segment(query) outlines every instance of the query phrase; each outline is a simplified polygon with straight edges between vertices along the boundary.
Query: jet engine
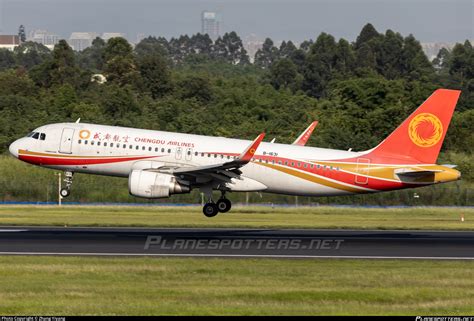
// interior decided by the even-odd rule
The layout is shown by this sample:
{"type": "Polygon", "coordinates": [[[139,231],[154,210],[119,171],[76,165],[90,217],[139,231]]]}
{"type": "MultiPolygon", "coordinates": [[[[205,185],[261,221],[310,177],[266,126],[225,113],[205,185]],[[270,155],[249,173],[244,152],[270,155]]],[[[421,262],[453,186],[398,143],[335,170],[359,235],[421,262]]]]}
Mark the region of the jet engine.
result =
{"type": "Polygon", "coordinates": [[[179,183],[173,175],[165,174],[143,170],[133,170],[129,177],[129,191],[131,195],[144,198],[166,198],[173,194],[190,193],[190,187],[179,183]]]}

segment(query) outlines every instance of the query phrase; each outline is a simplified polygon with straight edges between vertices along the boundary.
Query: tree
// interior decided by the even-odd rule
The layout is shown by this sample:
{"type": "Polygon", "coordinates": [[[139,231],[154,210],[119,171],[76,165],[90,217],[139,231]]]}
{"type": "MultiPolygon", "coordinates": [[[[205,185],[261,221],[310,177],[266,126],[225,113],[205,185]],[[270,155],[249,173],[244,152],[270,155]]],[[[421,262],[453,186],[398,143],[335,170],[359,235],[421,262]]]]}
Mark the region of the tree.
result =
{"type": "Polygon", "coordinates": [[[134,50],[138,57],[142,56],[158,54],[162,56],[167,56],[169,53],[168,49],[169,45],[167,40],[162,37],[157,38],[152,36],[148,36],[150,37],[145,38],[139,42],[136,46],[134,50]]]}
{"type": "Polygon", "coordinates": [[[380,36],[376,41],[372,42],[376,59],[376,68],[378,72],[384,76],[389,79],[394,79],[400,76],[402,72],[401,61],[402,52],[404,45],[404,40],[402,36],[398,33],[396,33],[391,30],[387,30],[384,36],[380,36]]]}
{"type": "Polygon", "coordinates": [[[20,25],[18,32],[18,35],[21,43],[26,42],[26,33],[24,25],[20,25]]]}
{"type": "Polygon", "coordinates": [[[31,78],[39,85],[47,88],[56,85],[70,84],[75,87],[81,85],[81,78],[82,76],[80,68],[76,65],[75,58],[75,53],[65,40],[60,40],[55,46],[51,57],[47,59],[42,63],[32,68],[30,74],[31,78]]]}
{"type": "Polygon", "coordinates": [[[166,59],[162,57],[158,52],[153,54],[149,54],[138,58],[138,68],[143,79],[144,85],[155,99],[161,97],[167,93],[172,89],[171,78],[171,73],[168,66],[166,59]]]}
{"type": "Polygon", "coordinates": [[[282,58],[291,58],[297,49],[295,45],[290,41],[286,42],[287,41],[283,41],[280,46],[278,53],[278,57],[281,59],[282,58]]]}
{"type": "Polygon", "coordinates": [[[294,91],[298,89],[301,85],[302,77],[297,71],[297,67],[289,58],[284,58],[279,60],[270,67],[270,81],[273,87],[277,90],[281,88],[288,88],[294,91]]]}
{"type": "Polygon", "coordinates": [[[14,53],[7,49],[0,49],[0,71],[6,70],[7,69],[14,68],[16,65],[15,57],[14,53]]]}
{"type": "Polygon", "coordinates": [[[357,50],[364,44],[368,43],[379,36],[379,34],[372,24],[368,23],[362,28],[362,29],[360,33],[355,42],[354,47],[357,50]]]}
{"type": "Polygon", "coordinates": [[[266,38],[262,46],[262,48],[257,51],[255,55],[255,64],[260,67],[265,69],[268,68],[277,60],[278,56],[278,50],[274,45],[273,41],[269,38],[266,38]]]}
{"type": "Polygon", "coordinates": [[[214,57],[221,59],[234,65],[242,65],[249,64],[249,58],[240,38],[234,31],[229,33],[225,33],[223,37],[220,37],[216,40],[214,48],[214,57]]]}
{"type": "Polygon", "coordinates": [[[131,46],[126,39],[119,37],[109,39],[105,47],[104,52],[105,63],[104,72],[108,80],[109,81],[114,82],[122,86],[128,84],[135,85],[139,85],[139,76],[134,60],[132,47],[131,46]]]}
{"type": "Polygon", "coordinates": [[[51,57],[51,51],[47,47],[42,44],[30,41],[27,41],[18,46],[14,50],[16,57],[16,61],[18,65],[23,67],[27,69],[30,69],[37,65],[39,65],[47,60],[51,57]]]}
{"type": "Polygon", "coordinates": [[[92,46],[88,47],[82,51],[77,54],[79,62],[78,63],[81,67],[86,69],[90,69],[96,72],[100,72],[104,67],[105,51],[106,43],[102,38],[98,37],[92,41],[92,46]]]}
{"type": "Polygon", "coordinates": [[[198,75],[193,75],[191,76],[187,76],[183,79],[178,82],[178,88],[179,96],[183,99],[187,99],[194,98],[202,102],[209,102],[212,98],[212,91],[209,79],[207,77],[198,75]]]}
{"type": "Polygon", "coordinates": [[[338,75],[336,76],[342,76],[346,77],[352,73],[355,66],[355,60],[356,60],[354,52],[348,41],[344,39],[340,39],[337,44],[336,52],[335,57],[335,66],[334,66],[337,71],[338,75]]]}
{"type": "Polygon", "coordinates": [[[304,76],[303,89],[310,95],[316,97],[324,96],[326,87],[332,75],[336,60],[337,50],[337,45],[333,36],[322,32],[318,37],[316,41],[312,46],[306,58],[303,76],[304,76]]]}
{"type": "Polygon", "coordinates": [[[402,52],[400,56],[400,71],[402,75],[406,78],[410,80],[419,80],[434,76],[434,70],[433,66],[428,59],[423,50],[420,44],[413,36],[414,35],[410,35],[404,39],[404,42],[402,52]]]}

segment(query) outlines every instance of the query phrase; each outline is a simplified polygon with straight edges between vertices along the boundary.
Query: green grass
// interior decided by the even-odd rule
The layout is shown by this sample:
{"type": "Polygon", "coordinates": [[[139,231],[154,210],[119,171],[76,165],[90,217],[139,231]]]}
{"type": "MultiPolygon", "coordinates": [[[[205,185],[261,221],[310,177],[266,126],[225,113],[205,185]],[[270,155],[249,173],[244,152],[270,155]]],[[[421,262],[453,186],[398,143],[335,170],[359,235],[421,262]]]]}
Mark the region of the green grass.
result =
{"type": "Polygon", "coordinates": [[[379,315],[383,314],[404,315],[472,315],[474,311],[474,262],[458,261],[334,260],[277,260],[263,259],[253,260],[231,259],[112,258],[40,257],[2,256],[0,260],[0,314],[42,315],[72,315],[83,314],[106,315],[124,314],[129,315],[164,315],[169,314],[192,315],[198,314],[255,315],[307,315],[312,314],[335,315],[358,314],[379,315]]]}
{"type": "Polygon", "coordinates": [[[474,230],[474,208],[437,208],[433,207],[405,208],[374,208],[370,209],[362,208],[313,207],[287,208],[253,207],[234,207],[230,213],[220,214],[213,218],[204,218],[200,207],[110,207],[93,206],[89,207],[79,206],[0,206],[0,225],[31,226],[70,226],[143,227],[206,227],[279,228],[318,228],[357,229],[422,229],[445,230],[474,230]],[[461,214],[465,216],[465,222],[460,221],[461,214]]]}

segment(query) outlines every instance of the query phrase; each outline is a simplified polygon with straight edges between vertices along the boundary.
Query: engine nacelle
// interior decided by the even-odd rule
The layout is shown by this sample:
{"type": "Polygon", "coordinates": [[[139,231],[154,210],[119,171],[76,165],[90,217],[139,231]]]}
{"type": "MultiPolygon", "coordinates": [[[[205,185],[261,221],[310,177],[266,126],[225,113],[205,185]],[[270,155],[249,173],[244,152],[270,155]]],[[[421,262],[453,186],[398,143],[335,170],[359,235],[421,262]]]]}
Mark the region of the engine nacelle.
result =
{"type": "Polygon", "coordinates": [[[129,177],[129,191],[131,195],[144,198],[166,198],[173,194],[189,193],[191,187],[178,183],[173,175],[165,174],[142,170],[133,170],[129,177]]]}

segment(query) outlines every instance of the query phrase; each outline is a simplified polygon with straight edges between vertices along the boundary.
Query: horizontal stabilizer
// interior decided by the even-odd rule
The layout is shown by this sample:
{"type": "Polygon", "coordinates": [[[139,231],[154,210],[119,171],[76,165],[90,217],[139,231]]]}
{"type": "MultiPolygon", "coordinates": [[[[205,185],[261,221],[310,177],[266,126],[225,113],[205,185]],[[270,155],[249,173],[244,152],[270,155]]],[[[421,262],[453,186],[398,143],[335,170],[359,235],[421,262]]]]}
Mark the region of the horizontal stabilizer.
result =
{"type": "Polygon", "coordinates": [[[395,174],[400,177],[419,178],[428,176],[433,175],[437,173],[443,172],[443,170],[428,170],[422,169],[424,170],[419,170],[411,168],[403,168],[395,170],[395,174]]]}

